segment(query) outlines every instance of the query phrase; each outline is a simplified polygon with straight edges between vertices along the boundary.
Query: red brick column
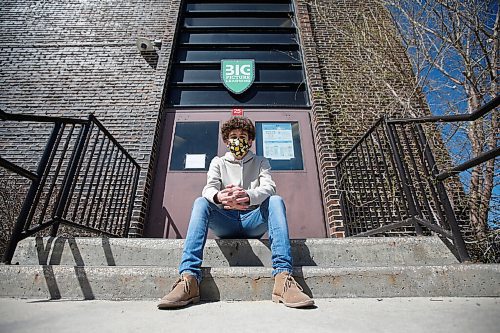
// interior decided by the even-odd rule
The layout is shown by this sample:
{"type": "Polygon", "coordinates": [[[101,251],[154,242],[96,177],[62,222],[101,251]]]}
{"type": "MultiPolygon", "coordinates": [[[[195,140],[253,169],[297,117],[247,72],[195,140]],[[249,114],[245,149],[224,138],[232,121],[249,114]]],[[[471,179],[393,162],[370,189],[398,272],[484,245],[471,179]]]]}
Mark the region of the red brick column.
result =
{"type": "Polygon", "coordinates": [[[306,3],[300,0],[295,1],[298,30],[302,47],[305,69],[312,107],[311,112],[312,127],[313,131],[318,166],[326,220],[329,232],[331,237],[344,237],[344,232],[339,200],[339,195],[336,183],[335,170],[334,166],[337,158],[334,148],[333,141],[333,135],[330,117],[330,113],[327,106],[326,96],[323,84],[324,80],[321,75],[320,66],[316,52],[317,47],[311,25],[308,7],[306,3]]]}

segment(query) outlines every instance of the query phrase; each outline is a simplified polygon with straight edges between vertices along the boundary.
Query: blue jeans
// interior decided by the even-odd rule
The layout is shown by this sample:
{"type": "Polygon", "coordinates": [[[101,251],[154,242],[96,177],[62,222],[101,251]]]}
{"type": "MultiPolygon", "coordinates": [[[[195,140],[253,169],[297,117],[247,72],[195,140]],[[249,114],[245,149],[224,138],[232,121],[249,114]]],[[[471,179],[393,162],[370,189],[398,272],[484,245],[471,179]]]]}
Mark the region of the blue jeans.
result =
{"type": "Polygon", "coordinates": [[[285,206],[281,197],[274,195],[266,199],[257,209],[244,211],[234,210],[226,210],[221,208],[202,197],[196,199],[193,206],[187,234],[184,245],[183,254],[179,270],[180,274],[187,273],[196,276],[197,280],[201,281],[201,268],[203,253],[209,227],[218,238],[260,238],[268,231],[272,255],[273,277],[280,272],[292,272],[292,261],[285,206]]]}

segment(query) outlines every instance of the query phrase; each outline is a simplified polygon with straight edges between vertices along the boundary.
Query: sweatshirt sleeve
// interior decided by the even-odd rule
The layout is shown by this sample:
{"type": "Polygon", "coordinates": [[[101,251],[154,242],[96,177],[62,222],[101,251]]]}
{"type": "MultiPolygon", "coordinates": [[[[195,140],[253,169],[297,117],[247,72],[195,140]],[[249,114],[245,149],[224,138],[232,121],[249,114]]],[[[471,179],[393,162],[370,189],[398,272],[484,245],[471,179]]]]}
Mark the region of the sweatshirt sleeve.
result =
{"type": "Polygon", "coordinates": [[[250,198],[250,205],[259,205],[269,197],[276,193],[276,187],[275,183],[272,179],[270,171],[271,167],[269,162],[265,157],[260,164],[259,181],[259,186],[253,189],[250,189],[246,191],[250,198]]]}
{"type": "Polygon", "coordinates": [[[222,183],[220,165],[220,157],[215,156],[212,160],[210,164],[209,169],[207,173],[207,182],[205,186],[202,191],[202,196],[210,202],[216,204],[213,199],[215,195],[221,189],[222,183]]]}

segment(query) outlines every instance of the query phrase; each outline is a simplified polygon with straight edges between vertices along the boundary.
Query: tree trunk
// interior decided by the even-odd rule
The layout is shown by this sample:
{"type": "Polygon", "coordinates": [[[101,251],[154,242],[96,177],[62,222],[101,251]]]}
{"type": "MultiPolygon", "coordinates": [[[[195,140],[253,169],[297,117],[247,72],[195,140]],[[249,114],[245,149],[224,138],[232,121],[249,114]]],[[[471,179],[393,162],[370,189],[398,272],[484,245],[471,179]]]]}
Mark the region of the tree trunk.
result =
{"type": "MultiPolygon", "coordinates": [[[[484,200],[487,199],[487,204],[489,207],[489,197],[485,197],[482,193],[484,185],[483,170],[482,172],[483,166],[480,165],[473,168],[470,181],[469,204],[470,209],[469,213],[471,225],[475,232],[475,235],[478,240],[486,238],[486,230],[487,222],[484,218],[483,220],[481,212],[484,200]]],[[[469,126],[468,134],[472,150],[472,157],[478,156],[482,151],[483,144],[482,135],[483,129],[480,122],[476,121],[469,126]]],[[[476,93],[472,87],[466,85],[466,90],[469,96],[468,103],[469,114],[470,113],[477,109],[480,105],[479,99],[476,93]]]]}

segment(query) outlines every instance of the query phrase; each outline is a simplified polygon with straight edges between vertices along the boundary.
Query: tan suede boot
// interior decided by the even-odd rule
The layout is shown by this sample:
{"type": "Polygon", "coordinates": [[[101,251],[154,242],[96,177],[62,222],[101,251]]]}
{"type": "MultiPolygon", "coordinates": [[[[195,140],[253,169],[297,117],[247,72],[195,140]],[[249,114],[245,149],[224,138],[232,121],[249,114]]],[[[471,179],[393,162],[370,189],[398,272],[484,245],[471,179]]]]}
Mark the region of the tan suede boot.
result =
{"type": "Polygon", "coordinates": [[[283,272],[275,275],[275,282],[272,297],[272,301],[277,303],[282,302],[285,306],[294,308],[309,307],[314,305],[314,300],[312,299],[304,293],[302,288],[294,279],[288,272],[283,272]]]}
{"type": "Polygon", "coordinates": [[[196,279],[193,275],[186,274],[181,276],[174,284],[171,290],[167,295],[163,297],[158,305],[158,309],[173,308],[177,308],[185,306],[191,303],[198,303],[200,300],[198,283],[196,279]]]}

